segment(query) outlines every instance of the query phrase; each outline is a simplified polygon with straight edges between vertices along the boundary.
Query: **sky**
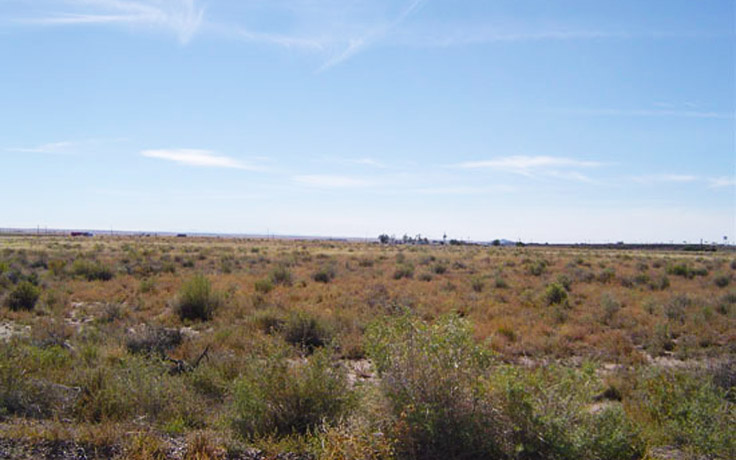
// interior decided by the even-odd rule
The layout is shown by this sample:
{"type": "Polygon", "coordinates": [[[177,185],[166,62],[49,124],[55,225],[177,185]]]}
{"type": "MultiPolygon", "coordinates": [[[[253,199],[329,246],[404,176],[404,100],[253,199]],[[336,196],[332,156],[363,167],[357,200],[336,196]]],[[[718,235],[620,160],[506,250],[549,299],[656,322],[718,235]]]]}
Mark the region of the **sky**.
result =
{"type": "Polygon", "coordinates": [[[363,237],[374,238],[380,233],[479,240],[502,238],[530,243],[736,241],[736,0],[142,0],[0,0],[0,227],[88,229],[363,237]]]}

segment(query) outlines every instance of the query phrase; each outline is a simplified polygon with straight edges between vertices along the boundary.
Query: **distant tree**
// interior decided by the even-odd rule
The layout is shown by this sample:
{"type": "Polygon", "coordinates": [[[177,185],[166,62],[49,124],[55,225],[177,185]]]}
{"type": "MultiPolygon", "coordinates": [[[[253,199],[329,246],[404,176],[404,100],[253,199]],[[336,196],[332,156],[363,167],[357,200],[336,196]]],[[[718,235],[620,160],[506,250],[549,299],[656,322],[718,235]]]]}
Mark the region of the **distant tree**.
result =
{"type": "Polygon", "coordinates": [[[385,234],[380,234],[378,237],[379,242],[382,244],[387,244],[390,242],[390,238],[389,235],[385,234]]]}
{"type": "Polygon", "coordinates": [[[493,245],[491,246],[500,246],[501,244],[500,240],[498,239],[494,239],[496,240],[493,240],[491,244],[493,245]]]}

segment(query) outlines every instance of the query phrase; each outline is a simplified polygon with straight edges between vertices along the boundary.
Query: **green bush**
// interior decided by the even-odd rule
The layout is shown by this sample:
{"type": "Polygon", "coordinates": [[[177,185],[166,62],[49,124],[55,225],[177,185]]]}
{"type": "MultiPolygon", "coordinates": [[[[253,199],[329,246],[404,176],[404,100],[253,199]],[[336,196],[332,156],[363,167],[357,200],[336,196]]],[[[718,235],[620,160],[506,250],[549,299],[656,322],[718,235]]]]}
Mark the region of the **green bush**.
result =
{"type": "Polygon", "coordinates": [[[540,260],[529,264],[528,272],[534,276],[541,276],[546,270],[547,262],[543,260],[540,260]]]}
{"type": "Polygon", "coordinates": [[[561,304],[568,298],[567,292],[561,284],[555,282],[548,285],[545,290],[544,295],[544,299],[547,305],[561,304]]]}
{"type": "Polygon", "coordinates": [[[436,274],[445,274],[447,271],[447,265],[443,263],[437,263],[439,264],[435,264],[432,268],[432,271],[436,274]]]}
{"type": "Polygon", "coordinates": [[[261,280],[257,280],[254,285],[255,291],[261,293],[266,294],[270,292],[270,291],[274,289],[274,283],[269,279],[263,279],[261,280]]]}
{"type": "Polygon", "coordinates": [[[271,282],[275,284],[279,284],[288,286],[293,283],[293,276],[290,270],[284,265],[280,265],[273,269],[270,274],[270,278],[271,282]]]}
{"type": "Polygon", "coordinates": [[[141,418],[162,422],[178,420],[188,427],[195,428],[203,426],[205,404],[191,391],[187,388],[183,379],[167,374],[168,365],[161,361],[129,355],[114,366],[102,366],[85,369],[75,374],[74,384],[82,390],[74,408],[74,414],[78,420],[90,422],[123,421],[141,418]]]}
{"type": "Polygon", "coordinates": [[[727,391],[713,384],[710,378],[682,370],[650,369],[645,375],[638,379],[631,404],[634,412],[638,414],[646,428],[645,434],[652,445],[674,445],[708,458],[733,458],[733,454],[736,450],[736,432],[733,428],[736,422],[736,404],[727,400],[727,391]]]}
{"type": "Polygon", "coordinates": [[[5,302],[7,307],[14,311],[23,310],[32,310],[40,297],[40,289],[27,281],[21,281],[10,293],[5,302]]]}
{"type": "Polygon", "coordinates": [[[644,447],[638,432],[619,403],[611,403],[598,412],[592,412],[589,406],[595,394],[602,387],[591,366],[584,366],[582,370],[553,365],[532,369],[525,369],[515,366],[501,366],[488,379],[489,396],[497,400],[498,410],[504,414],[509,428],[507,446],[514,449],[506,452],[506,458],[519,459],[586,459],[629,460],[642,457],[644,447]]]}
{"type": "Polygon", "coordinates": [[[335,271],[333,267],[323,267],[313,274],[312,277],[315,282],[329,283],[335,276],[335,271]]]}
{"type": "Polygon", "coordinates": [[[414,273],[414,267],[410,264],[403,264],[399,266],[398,265],[392,277],[396,280],[403,278],[412,278],[414,273]]]}
{"type": "Polygon", "coordinates": [[[388,400],[395,422],[390,433],[395,439],[398,457],[408,459],[481,458],[531,460],[536,459],[596,459],[629,460],[642,457],[644,448],[639,434],[620,403],[611,403],[600,410],[592,411],[589,405],[603,388],[592,366],[586,364],[582,370],[553,365],[532,369],[494,363],[489,354],[474,341],[469,325],[464,319],[453,316],[442,317],[436,324],[430,325],[408,315],[372,324],[367,331],[367,349],[381,377],[381,389],[388,400]]]}
{"type": "Polygon", "coordinates": [[[112,269],[98,262],[94,262],[82,259],[78,259],[73,262],[71,269],[74,276],[79,276],[91,281],[99,280],[104,281],[108,281],[112,279],[114,275],[112,269]]]}
{"type": "Polygon", "coordinates": [[[234,385],[231,423],[236,432],[245,439],[250,440],[258,436],[277,435],[304,434],[325,424],[333,423],[350,411],[354,404],[354,396],[349,387],[344,370],[332,362],[328,351],[314,353],[307,362],[290,363],[284,354],[277,353],[254,365],[234,385]]]}
{"type": "Polygon", "coordinates": [[[602,295],[600,303],[601,309],[601,321],[605,324],[609,324],[611,320],[615,317],[618,312],[622,307],[621,302],[612,294],[607,292],[602,295]]]}
{"type": "Polygon", "coordinates": [[[42,385],[33,382],[27,374],[34,369],[29,369],[29,362],[36,361],[40,364],[45,362],[41,359],[35,359],[26,347],[20,347],[14,344],[0,344],[0,420],[7,415],[16,415],[39,418],[44,418],[50,416],[58,401],[54,401],[53,395],[42,385]]]}
{"type": "Polygon", "coordinates": [[[491,403],[484,399],[479,386],[482,377],[490,368],[491,360],[489,355],[475,344],[469,325],[466,321],[456,316],[444,317],[432,326],[407,315],[374,323],[367,332],[367,350],[381,376],[381,389],[388,399],[396,422],[392,435],[396,438],[400,458],[432,459],[449,458],[498,458],[503,449],[499,442],[505,425],[491,403]]]}
{"type": "Polygon", "coordinates": [[[219,293],[213,292],[210,281],[203,275],[199,274],[192,278],[183,285],[180,291],[179,296],[174,305],[175,311],[182,320],[201,320],[205,321],[211,319],[216,309],[220,307],[222,303],[221,297],[219,293]]]}
{"type": "Polygon", "coordinates": [[[302,312],[298,312],[289,317],[283,327],[284,340],[288,343],[298,347],[308,352],[312,352],[316,348],[326,345],[331,339],[331,333],[327,327],[317,318],[302,312]]]}
{"type": "Polygon", "coordinates": [[[688,264],[684,263],[678,263],[680,264],[668,265],[666,269],[666,273],[672,275],[681,276],[690,279],[694,278],[696,276],[708,276],[708,270],[704,268],[691,268],[688,264]]]}

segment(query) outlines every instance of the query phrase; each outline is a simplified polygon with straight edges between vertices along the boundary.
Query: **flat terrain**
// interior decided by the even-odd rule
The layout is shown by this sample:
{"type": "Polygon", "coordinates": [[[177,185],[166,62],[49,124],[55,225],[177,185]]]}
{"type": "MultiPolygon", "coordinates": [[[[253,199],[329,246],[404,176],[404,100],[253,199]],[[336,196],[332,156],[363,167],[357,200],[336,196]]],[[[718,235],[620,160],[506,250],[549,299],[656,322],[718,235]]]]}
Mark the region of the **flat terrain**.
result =
{"type": "Polygon", "coordinates": [[[736,448],[736,254],[720,247],[716,252],[578,248],[387,245],[346,242],[200,238],[0,236],[0,458],[400,458],[732,458],[736,448]]]}

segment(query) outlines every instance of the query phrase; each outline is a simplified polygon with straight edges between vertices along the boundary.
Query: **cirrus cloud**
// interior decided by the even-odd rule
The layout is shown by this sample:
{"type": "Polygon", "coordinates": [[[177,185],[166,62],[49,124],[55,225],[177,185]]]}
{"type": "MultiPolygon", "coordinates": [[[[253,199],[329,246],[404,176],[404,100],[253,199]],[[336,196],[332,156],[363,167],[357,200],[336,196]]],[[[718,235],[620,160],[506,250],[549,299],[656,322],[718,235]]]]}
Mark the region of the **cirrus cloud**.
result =
{"type": "Polygon", "coordinates": [[[144,150],[140,152],[143,157],[162,159],[190,166],[227,168],[257,171],[262,170],[263,168],[240,161],[231,157],[219,155],[209,150],[195,149],[159,149],[157,150],[144,150]]]}

